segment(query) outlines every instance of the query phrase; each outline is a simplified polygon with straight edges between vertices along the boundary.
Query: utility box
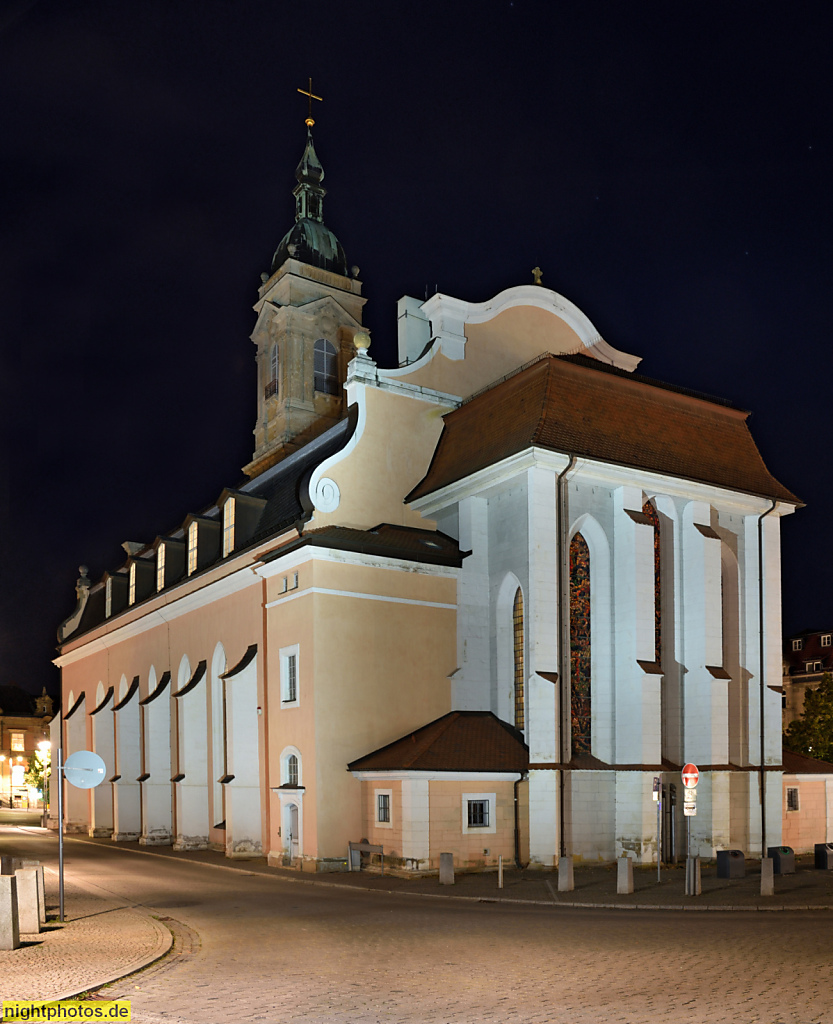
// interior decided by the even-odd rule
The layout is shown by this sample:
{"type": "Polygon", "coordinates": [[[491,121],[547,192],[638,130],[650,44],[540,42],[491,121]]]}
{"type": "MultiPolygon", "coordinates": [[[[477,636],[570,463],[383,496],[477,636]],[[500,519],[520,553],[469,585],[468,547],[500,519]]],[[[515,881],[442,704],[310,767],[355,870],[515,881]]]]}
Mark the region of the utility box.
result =
{"type": "Polygon", "coordinates": [[[774,873],[783,875],[788,874],[795,873],[795,854],[792,848],[784,846],[767,848],[767,856],[773,858],[774,873]]]}
{"type": "Polygon", "coordinates": [[[739,850],[722,850],[717,852],[717,877],[720,878],[732,879],[745,877],[745,860],[743,852],[739,850]]]}
{"type": "Polygon", "coordinates": [[[815,868],[823,870],[833,870],[833,843],[820,843],[815,845],[814,849],[815,853],[815,868]]]}

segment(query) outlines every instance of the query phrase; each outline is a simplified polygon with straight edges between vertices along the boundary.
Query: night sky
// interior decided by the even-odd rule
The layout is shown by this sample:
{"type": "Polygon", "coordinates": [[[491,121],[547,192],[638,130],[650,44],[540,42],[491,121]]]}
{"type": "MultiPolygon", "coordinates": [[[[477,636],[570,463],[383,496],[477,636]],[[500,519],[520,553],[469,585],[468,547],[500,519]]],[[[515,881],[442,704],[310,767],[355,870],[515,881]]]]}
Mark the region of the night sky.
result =
{"type": "Polygon", "coordinates": [[[3,0],[0,13],[0,390],[7,465],[1,474],[0,682],[56,691],[55,627],[72,611],[78,564],[89,564],[92,579],[123,564],[123,540],[150,541],[237,484],[252,453],[256,398],[252,303],[277,243],[294,221],[293,173],[304,146],[306,101],[295,91],[313,78],[316,149],[326,171],[325,220],[361,271],[374,356],[384,366],[395,361],[396,298],[442,292],[479,302],[543,269],[545,283],[581,307],[612,346],[643,356],[640,373],[723,397],[752,412],[752,432],[772,472],[808,505],[782,522],[784,630],[833,627],[833,600],[828,583],[831,543],[830,288],[833,228],[831,133],[833,4],[732,1],[728,3],[456,2],[399,3],[250,0],[3,0]]]}

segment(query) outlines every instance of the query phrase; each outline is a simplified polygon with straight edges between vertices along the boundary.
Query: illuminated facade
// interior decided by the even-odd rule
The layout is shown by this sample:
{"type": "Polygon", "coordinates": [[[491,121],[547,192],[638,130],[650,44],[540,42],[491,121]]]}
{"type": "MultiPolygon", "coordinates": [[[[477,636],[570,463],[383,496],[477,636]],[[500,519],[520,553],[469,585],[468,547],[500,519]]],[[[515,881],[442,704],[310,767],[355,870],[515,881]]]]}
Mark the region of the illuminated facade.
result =
{"type": "MultiPolygon", "coordinates": [[[[780,790],[780,521],[799,501],[768,473],[738,409],[635,374],[640,359],[611,347],[572,302],[539,284],[515,286],[480,304],[443,295],[399,300],[399,367],[377,367],[361,324],[361,285],[322,219],[322,171],[309,136],[298,172],[296,224],[280,244],[257,302],[258,419],[248,481],[151,543],[126,546],[127,562],[95,583],[81,572],[76,609],[60,628],[65,747],[95,749],[107,761],[109,784],[66,796],[70,828],[183,849],[209,847],[313,870],[343,868],[348,841],[369,837],[403,870],[436,869],[440,851],[453,851],[462,867],[492,867],[500,856],[551,868],[564,856],[598,862],[627,852],[643,863],[658,856],[653,777],[670,792],[686,759],[700,764],[702,781],[692,843],[704,857],[725,846],[760,852],[761,731],[766,765],[767,846],[780,844],[780,790]]],[[[679,836],[683,809],[667,802],[679,836]]]]}

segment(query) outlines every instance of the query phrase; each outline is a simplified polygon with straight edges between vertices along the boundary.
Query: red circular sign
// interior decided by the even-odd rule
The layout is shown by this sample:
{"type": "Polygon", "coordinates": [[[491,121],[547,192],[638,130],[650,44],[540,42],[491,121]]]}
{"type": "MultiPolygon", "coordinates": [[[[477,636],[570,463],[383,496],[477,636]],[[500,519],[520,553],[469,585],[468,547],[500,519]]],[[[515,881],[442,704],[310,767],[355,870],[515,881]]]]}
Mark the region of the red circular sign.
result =
{"type": "Polygon", "coordinates": [[[699,778],[699,771],[695,764],[687,763],[682,770],[682,778],[685,788],[696,788],[699,778]]]}

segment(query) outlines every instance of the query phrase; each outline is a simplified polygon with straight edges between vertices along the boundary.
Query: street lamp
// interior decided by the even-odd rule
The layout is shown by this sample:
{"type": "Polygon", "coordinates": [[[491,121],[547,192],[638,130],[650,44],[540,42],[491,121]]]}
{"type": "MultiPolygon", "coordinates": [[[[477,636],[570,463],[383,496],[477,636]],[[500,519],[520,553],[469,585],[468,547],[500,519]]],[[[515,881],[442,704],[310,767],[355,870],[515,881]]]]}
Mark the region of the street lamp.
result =
{"type": "Polygon", "coordinates": [[[48,815],[50,800],[51,762],[50,752],[51,750],[51,742],[45,739],[36,744],[41,754],[41,760],[44,766],[43,808],[41,827],[46,828],[48,823],[48,815]]]}

